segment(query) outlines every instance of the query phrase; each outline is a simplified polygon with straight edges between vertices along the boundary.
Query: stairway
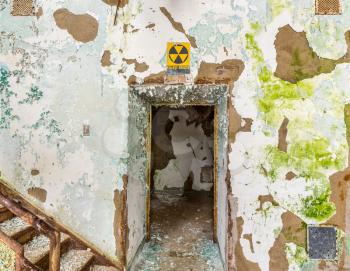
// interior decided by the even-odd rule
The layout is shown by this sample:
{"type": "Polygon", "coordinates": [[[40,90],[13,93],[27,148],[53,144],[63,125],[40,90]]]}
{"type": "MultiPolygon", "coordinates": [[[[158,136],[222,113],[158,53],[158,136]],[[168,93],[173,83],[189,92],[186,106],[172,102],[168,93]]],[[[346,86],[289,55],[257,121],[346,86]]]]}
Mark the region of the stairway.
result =
{"type": "MultiPolygon", "coordinates": [[[[37,268],[31,270],[49,270],[50,239],[46,235],[41,234],[19,217],[16,216],[4,206],[0,205],[0,231],[12,240],[15,241],[23,247],[24,251],[24,258],[27,260],[37,268]]],[[[60,242],[61,246],[60,251],[61,255],[60,260],[60,271],[118,271],[118,269],[114,267],[105,265],[98,260],[102,257],[95,254],[81,243],[67,234],[61,233],[61,238],[60,242]]]]}

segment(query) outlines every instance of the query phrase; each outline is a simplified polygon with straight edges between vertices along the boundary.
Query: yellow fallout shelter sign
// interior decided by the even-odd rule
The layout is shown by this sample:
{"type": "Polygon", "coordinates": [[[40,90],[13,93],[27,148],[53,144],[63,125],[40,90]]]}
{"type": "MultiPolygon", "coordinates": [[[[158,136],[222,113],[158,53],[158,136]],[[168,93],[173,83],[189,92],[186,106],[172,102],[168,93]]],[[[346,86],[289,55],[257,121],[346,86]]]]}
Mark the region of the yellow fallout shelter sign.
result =
{"type": "Polygon", "coordinates": [[[167,67],[170,69],[189,69],[190,65],[190,43],[184,42],[171,42],[167,43],[167,67]]]}

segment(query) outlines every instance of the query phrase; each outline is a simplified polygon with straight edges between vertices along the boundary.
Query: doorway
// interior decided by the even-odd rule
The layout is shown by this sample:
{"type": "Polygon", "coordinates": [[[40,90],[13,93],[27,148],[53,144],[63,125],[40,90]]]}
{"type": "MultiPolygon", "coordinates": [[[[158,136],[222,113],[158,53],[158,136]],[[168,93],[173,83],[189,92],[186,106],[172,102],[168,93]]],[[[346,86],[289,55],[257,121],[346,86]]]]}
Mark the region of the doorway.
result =
{"type": "Polygon", "coordinates": [[[179,267],[170,267],[182,261],[192,257],[192,266],[186,270],[220,270],[221,261],[226,261],[227,212],[227,189],[226,185],[227,161],[227,137],[228,133],[227,112],[227,85],[168,86],[156,85],[154,86],[139,86],[131,88],[129,94],[129,155],[128,172],[129,180],[127,192],[128,196],[128,263],[132,270],[184,270],[179,267]],[[151,265],[159,263],[159,258],[169,259],[161,269],[151,266],[134,267],[143,261],[151,265]],[[197,268],[199,255],[205,259],[202,263],[208,263],[216,267],[197,268]],[[191,236],[191,242],[184,239],[191,236]],[[186,241],[189,248],[184,250],[186,241]],[[174,241],[169,243],[167,239],[174,241]]]}
{"type": "Polygon", "coordinates": [[[145,246],[138,259],[134,270],[223,270],[219,248],[216,242],[216,177],[213,171],[216,167],[216,143],[217,138],[216,111],[215,106],[207,105],[167,106],[152,106],[151,115],[151,154],[150,177],[149,241],[145,246]]]}

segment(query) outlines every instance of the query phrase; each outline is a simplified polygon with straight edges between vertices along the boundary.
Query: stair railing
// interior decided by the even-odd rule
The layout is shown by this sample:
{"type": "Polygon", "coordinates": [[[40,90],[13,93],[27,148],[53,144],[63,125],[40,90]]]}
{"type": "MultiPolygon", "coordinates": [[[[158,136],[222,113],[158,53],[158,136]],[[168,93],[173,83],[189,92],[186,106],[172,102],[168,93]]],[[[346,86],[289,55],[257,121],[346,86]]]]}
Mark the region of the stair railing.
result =
{"type": "MultiPolygon", "coordinates": [[[[49,263],[49,271],[60,271],[60,232],[56,230],[41,219],[40,219],[25,209],[18,203],[8,198],[1,193],[0,194],[0,204],[2,205],[15,215],[31,226],[40,233],[45,235],[49,238],[50,242],[49,263]]],[[[16,255],[16,271],[24,270],[28,270],[41,271],[38,267],[36,267],[27,260],[24,256],[24,248],[17,242],[9,237],[4,233],[0,230],[0,240],[5,243],[8,247],[14,251],[16,255]]]]}

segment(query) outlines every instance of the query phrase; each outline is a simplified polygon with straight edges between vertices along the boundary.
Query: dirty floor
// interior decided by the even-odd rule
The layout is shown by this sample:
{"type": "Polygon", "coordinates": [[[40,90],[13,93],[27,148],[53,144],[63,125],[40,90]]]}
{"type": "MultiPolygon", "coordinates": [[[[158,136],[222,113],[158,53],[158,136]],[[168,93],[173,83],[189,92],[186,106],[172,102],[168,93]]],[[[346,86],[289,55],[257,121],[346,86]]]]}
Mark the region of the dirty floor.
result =
{"type": "Polygon", "coordinates": [[[179,194],[166,192],[156,194],[152,200],[152,211],[151,238],[150,242],[146,243],[142,251],[135,261],[131,271],[151,271],[155,270],[166,271],[221,271],[223,269],[218,246],[212,242],[213,220],[213,197],[207,192],[190,192],[183,196],[179,194]]]}

